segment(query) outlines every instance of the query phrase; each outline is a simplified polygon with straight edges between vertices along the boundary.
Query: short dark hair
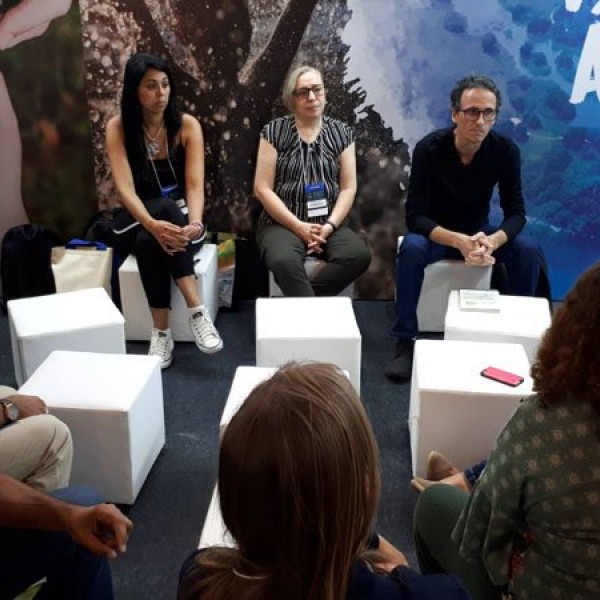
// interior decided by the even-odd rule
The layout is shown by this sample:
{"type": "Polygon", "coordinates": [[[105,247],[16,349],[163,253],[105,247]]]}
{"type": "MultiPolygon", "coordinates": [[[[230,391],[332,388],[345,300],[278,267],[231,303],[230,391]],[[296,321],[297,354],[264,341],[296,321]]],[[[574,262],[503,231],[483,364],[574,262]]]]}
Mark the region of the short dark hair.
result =
{"type": "Polygon", "coordinates": [[[463,92],[468,89],[485,89],[494,93],[496,100],[496,110],[499,111],[501,104],[501,94],[495,82],[490,77],[479,75],[470,75],[464,77],[457,82],[450,95],[451,108],[454,112],[461,108],[461,100],[463,92]]]}
{"type": "Polygon", "coordinates": [[[122,95],[121,100],[121,117],[128,158],[131,166],[145,164],[146,157],[142,124],[142,110],[138,95],[138,88],[146,72],[151,68],[165,73],[169,81],[170,93],[164,116],[168,139],[169,147],[173,147],[175,138],[181,126],[182,115],[177,107],[177,102],[175,85],[169,65],[163,58],[150,54],[138,53],[131,56],[127,62],[125,69],[122,95]]]}

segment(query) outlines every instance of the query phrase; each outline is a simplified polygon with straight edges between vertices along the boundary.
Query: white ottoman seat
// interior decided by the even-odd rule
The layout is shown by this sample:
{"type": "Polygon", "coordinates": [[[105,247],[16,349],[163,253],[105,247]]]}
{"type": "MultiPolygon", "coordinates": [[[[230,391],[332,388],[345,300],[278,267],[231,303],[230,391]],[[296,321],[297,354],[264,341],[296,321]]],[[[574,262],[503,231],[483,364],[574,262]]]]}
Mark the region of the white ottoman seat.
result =
{"type": "Polygon", "coordinates": [[[535,360],[538,346],[544,333],[551,323],[551,316],[548,301],[544,298],[500,295],[500,308],[499,312],[473,311],[460,310],[459,292],[454,291],[450,294],[445,321],[444,336],[445,340],[465,340],[489,342],[517,343],[522,344],[531,363],[535,360]]]}
{"type": "Polygon", "coordinates": [[[452,260],[443,260],[431,264],[426,267],[422,289],[417,309],[417,315],[419,327],[419,331],[428,332],[444,332],[444,320],[449,296],[452,291],[465,288],[472,289],[489,289],[492,271],[492,266],[482,267],[473,267],[466,265],[464,261],[452,260]]]}
{"type": "Polygon", "coordinates": [[[306,360],[333,363],[348,372],[349,379],[360,394],[361,338],[350,298],[339,297],[283,298],[259,298],[256,302],[256,365],[262,367],[277,367],[289,361],[301,361],[306,360]]]}
{"type": "Polygon", "coordinates": [[[68,350],[125,354],[124,320],[121,314],[103,288],[93,288],[75,291],[8,301],[8,314],[16,381],[20,386],[47,357],[54,350],[68,350]]]}
{"type": "MultiPolygon", "coordinates": [[[[276,368],[265,367],[239,366],[236,370],[220,422],[220,436],[222,437],[226,427],[250,393],[258,384],[275,374],[276,368]]],[[[199,548],[205,548],[215,546],[224,546],[231,547],[235,546],[235,542],[226,530],[221,514],[219,502],[218,486],[215,485],[203,527],[199,544],[199,548]]]]}
{"type": "MultiPolygon", "coordinates": [[[[136,259],[134,255],[129,255],[119,269],[119,281],[123,314],[125,318],[125,336],[127,340],[134,340],[145,341],[150,339],[152,323],[148,302],[142,284],[136,259]]],[[[218,296],[218,267],[217,246],[213,244],[204,244],[194,257],[194,267],[199,295],[214,322],[216,319],[219,307],[218,296]]],[[[171,287],[171,310],[169,320],[173,341],[194,341],[188,322],[188,311],[183,297],[173,280],[171,287]]]]}
{"type": "Polygon", "coordinates": [[[44,399],[51,413],[68,425],[73,436],[74,452],[71,483],[88,485],[98,491],[109,502],[133,504],[149,472],[165,442],[165,432],[160,358],[153,356],[71,352],[56,351],[52,353],[20,389],[20,393],[37,395],[44,399]]]}
{"type": "Polygon", "coordinates": [[[201,534],[198,548],[201,549],[217,546],[234,548],[236,545],[235,541],[226,529],[220,509],[218,485],[215,485],[201,534]]]}
{"type": "Polygon", "coordinates": [[[272,376],[276,371],[276,367],[266,367],[238,366],[236,370],[222,415],[220,422],[220,435],[222,436],[226,427],[252,390],[260,383],[272,376]]]}
{"type": "MultiPolygon", "coordinates": [[[[490,289],[492,266],[480,267],[467,266],[462,260],[442,260],[428,265],[425,269],[422,288],[417,308],[418,329],[422,332],[444,332],[444,321],[449,297],[451,290],[466,289],[490,289]]],[[[397,250],[399,249],[404,236],[399,236],[397,242],[397,250]]]]}
{"type": "Polygon", "coordinates": [[[413,476],[425,476],[427,456],[431,450],[437,450],[451,457],[457,466],[463,469],[487,457],[498,435],[509,419],[520,399],[532,393],[532,381],[529,375],[529,362],[522,345],[461,341],[429,340],[417,340],[415,346],[409,410],[409,424],[413,476]],[[481,371],[490,366],[524,376],[524,383],[514,388],[481,376],[481,371]]]}

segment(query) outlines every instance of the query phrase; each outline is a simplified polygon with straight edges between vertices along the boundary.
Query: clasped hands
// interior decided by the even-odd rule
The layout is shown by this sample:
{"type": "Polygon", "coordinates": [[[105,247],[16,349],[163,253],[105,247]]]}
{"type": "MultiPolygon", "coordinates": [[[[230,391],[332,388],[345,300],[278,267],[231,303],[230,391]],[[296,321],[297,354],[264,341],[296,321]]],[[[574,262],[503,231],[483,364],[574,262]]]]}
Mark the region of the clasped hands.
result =
{"type": "Polygon", "coordinates": [[[492,254],[496,248],[491,238],[482,232],[479,232],[471,236],[464,236],[464,242],[459,248],[465,260],[465,263],[470,266],[477,266],[481,267],[495,264],[496,260],[492,254]]]}
{"type": "Polygon", "coordinates": [[[183,227],[174,224],[163,220],[154,220],[152,224],[147,228],[155,238],[167,254],[172,255],[178,252],[184,252],[190,242],[198,236],[198,229],[195,225],[189,224],[183,227]]]}
{"type": "Polygon", "coordinates": [[[332,233],[332,229],[331,225],[305,222],[301,222],[296,232],[296,233],[302,240],[306,246],[307,250],[307,254],[321,254],[323,251],[323,247],[327,242],[327,237],[332,233]]]}

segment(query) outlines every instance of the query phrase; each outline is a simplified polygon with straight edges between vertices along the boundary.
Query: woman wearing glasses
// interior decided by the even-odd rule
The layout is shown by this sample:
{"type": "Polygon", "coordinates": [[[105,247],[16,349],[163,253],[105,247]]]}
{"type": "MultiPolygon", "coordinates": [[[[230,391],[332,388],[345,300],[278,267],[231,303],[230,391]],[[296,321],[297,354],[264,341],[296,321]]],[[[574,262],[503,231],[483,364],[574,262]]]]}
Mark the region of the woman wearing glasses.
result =
{"type": "Polygon", "coordinates": [[[302,65],[291,72],[284,83],[282,100],[292,114],[269,123],[262,129],[253,191],[263,207],[257,231],[257,243],[266,266],[273,274],[285,296],[335,296],[366,270],[370,262],[370,251],[358,235],[349,228],[345,222],[354,202],[356,190],[356,169],[354,135],[347,125],[324,115],[326,96],[321,72],[314,68],[302,65]],[[311,255],[328,263],[310,280],[304,268],[304,259],[311,255]]]}
{"type": "Polygon", "coordinates": [[[136,256],[153,323],[149,353],[160,357],[162,369],[171,365],[174,346],[169,327],[171,279],[175,280],[189,308],[189,323],[197,346],[202,352],[213,353],[221,350],[223,343],[198,293],[192,258],[203,242],[205,230],[202,220],[204,201],[204,147],[201,127],[196,118],[178,111],[170,70],[163,58],[141,53],[132,56],[126,64],[120,114],[109,120],[106,130],[107,151],[114,180],[118,189],[123,210],[114,219],[115,246],[123,258],[132,252],[136,256]]]}

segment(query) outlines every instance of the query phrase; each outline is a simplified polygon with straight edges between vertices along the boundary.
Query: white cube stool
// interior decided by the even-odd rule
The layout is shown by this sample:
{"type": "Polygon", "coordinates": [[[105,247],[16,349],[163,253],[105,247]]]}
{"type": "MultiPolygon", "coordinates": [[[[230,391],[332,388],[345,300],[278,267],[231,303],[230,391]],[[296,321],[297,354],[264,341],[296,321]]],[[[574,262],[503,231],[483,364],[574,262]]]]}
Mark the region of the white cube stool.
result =
{"type": "Polygon", "coordinates": [[[252,390],[260,383],[272,376],[276,372],[276,367],[265,367],[239,366],[236,369],[227,400],[222,415],[220,422],[220,435],[222,436],[226,427],[252,390]]]}
{"type": "MultiPolygon", "coordinates": [[[[446,312],[449,294],[452,290],[465,289],[490,289],[492,266],[480,267],[472,267],[459,260],[442,260],[431,264],[425,268],[424,279],[417,309],[417,314],[419,331],[426,332],[444,332],[444,319],[446,312]]],[[[397,249],[399,249],[404,236],[398,236],[397,249]]]]}
{"type": "Polygon", "coordinates": [[[463,340],[514,343],[522,344],[531,364],[535,359],[538,347],[544,333],[551,323],[551,316],[548,301],[544,298],[500,295],[500,312],[470,311],[461,310],[459,303],[459,291],[454,291],[450,294],[445,322],[444,335],[445,340],[463,340]]]}
{"type": "Polygon", "coordinates": [[[7,303],[16,382],[20,385],[28,378],[53,350],[68,350],[125,354],[124,320],[121,314],[103,288],[93,288],[77,291],[13,300],[7,303]]]}
{"type": "Polygon", "coordinates": [[[529,362],[522,345],[460,341],[427,340],[417,340],[414,354],[409,413],[409,423],[413,476],[425,476],[427,456],[432,449],[448,455],[459,468],[463,469],[487,457],[497,437],[514,411],[520,399],[532,393],[532,381],[529,375],[529,362]],[[481,371],[490,365],[523,376],[525,382],[514,388],[481,376],[481,371]]]}
{"type": "MultiPolygon", "coordinates": [[[[119,269],[119,281],[123,314],[125,318],[125,335],[127,340],[149,340],[152,326],[150,311],[139,273],[136,257],[130,254],[119,269]]],[[[219,306],[218,299],[218,269],[217,246],[213,244],[204,244],[194,258],[194,267],[199,295],[214,322],[217,316],[219,306]]],[[[173,280],[171,287],[171,302],[172,308],[169,319],[172,336],[175,341],[194,341],[188,322],[188,311],[182,295],[173,280]]]]}
{"type": "Polygon", "coordinates": [[[74,449],[71,483],[88,485],[101,493],[107,501],[130,504],[134,502],[149,472],[165,442],[163,399],[160,359],[154,356],[108,354],[58,351],[52,353],[20,389],[20,393],[37,395],[44,399],[51,413],[68,425],[72,433],[74,449]]]}
{"type": "MultiPolygon", "coordinates": [[[[220,436],[222,436],[226,427],[252,390],[260,383],[268,378],[275,372],[277,368],[244,366],[239,366],[236,370],[220,422],[220,436]]],[[[204,548],[214,546],[223,546],[232,547],[236,545],[226,530],[221,514],[219,503],[218,486],[215,486],[204,524],[198,548],[204,548]]]]}
{"type": "MultiPolygon", "coordinates": [[[[315,257],[309,256],[304,261],[304,267],[307,274],[310,278],[314,277],[318,272],[321,269],[328,263],[315,257]]],[[[282,297],[283,293],[278,285],[272,272],[269,270],[269,297],[282,297]]],[[[337,295],[352,298],[353,298],[354,292],[354,282],[352,282],[337,295]]]]}
{"type": "Polygon", "coordinates": [[[263,367],[276,367],[293,360],[298,361],[307,360],[332,363],[347,371],[350,380],[360,394],[361,336],[354,313],[351,299],[343,297],[313,297],[311,298],[259,298],[256,302],[256,365],[263,367]]]}
{"type": "Polygon", "coordinates": [[[207,513],[199,542],[199,549],[207,548],[215,546],[228,547],[236,547],[236,543],[227,530],[223,521],[220,509],[219,498],[218,485],[215,485],[207,513]]]}

